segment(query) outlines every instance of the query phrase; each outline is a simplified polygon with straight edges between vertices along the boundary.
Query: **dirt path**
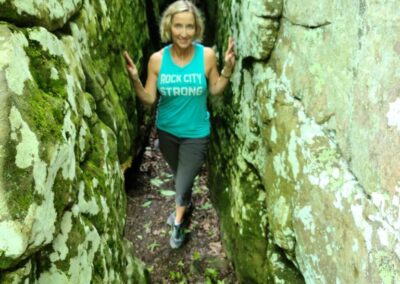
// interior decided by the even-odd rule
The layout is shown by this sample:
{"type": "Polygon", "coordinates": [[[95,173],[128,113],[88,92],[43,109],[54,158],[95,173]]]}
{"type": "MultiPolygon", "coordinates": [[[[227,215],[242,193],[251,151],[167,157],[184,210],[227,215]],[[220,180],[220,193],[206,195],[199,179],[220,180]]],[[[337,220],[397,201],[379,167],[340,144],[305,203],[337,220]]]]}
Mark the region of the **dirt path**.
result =
{"type": "Polygon", "coordinates": [[[166,223],[167,218],[174,208],[173,182],[171,173],[160,152],[154,145],[154,134],[151,134],[150,146],[146,148],[140,170],[135,179],[135,184],[127,188],[128,200],[128,215],[125,236],[134,243],[135,254],[149,267],[152,283],[236,283],[234,272],[221,246],[217,215],[209,200],[205,168],[196,181],[193,193],[193,200],[195,207],[189,229],[189,240],[183,247],[177,250],[172,250],[169,245],[170,228],[166,223]]]}

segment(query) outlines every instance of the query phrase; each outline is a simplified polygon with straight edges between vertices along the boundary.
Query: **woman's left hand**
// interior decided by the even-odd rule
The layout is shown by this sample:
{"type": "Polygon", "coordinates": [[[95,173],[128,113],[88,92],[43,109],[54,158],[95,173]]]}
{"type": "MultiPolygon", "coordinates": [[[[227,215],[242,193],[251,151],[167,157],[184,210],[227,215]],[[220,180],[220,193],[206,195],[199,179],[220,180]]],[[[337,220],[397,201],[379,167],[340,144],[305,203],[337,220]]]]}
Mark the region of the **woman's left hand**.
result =
{"type": "Polygon", "coordinates": [[[228,47],[225,53],[224,64],[224,68],[229,70],[230,72],[234,68],[235,62],[234,44],[233,38],[229,37],[228,42],[228,47]]]}

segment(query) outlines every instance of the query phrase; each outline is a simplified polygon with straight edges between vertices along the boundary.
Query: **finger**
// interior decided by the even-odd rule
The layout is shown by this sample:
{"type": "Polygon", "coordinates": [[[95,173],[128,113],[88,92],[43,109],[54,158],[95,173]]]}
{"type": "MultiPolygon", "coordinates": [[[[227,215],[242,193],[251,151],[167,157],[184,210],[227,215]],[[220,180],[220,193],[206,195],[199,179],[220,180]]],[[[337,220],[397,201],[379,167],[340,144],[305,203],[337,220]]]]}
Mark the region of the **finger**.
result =
{"type": "Polygon", "coordinates": [[[229,64],[232,68],[234,66],[235,62],[235,58],[234,54],[230,54],[227,58],[227,62],[229,62],[229,64]]]}
{"type": "Polygon", "coordinates": [[[234,52],[230,52],[226,54],[225,61],[229,61],[230,60],[233,58],[235,58],[235,56],[234,52]]]}
{"type": "Polygon", "coordinates": [[[133,62],[129,55],[127,51],[124,52],[124,57],[126,61],[129,65],[133,65],[133,62]]]}
{"type": "Polygon", "coordinates": [[[123,54],[125,59],[131,58],[130,57],[127,51],[123,51],[125,52],[123,54]]]}
{"type": "Polygon", "coordinates": [[[128,55],[127,57],[126,55],[125,60],[127,64],[132,66],[133,64],[133,63],[130,57],[128,55]]]}
{"type": "Polygon", "coordinates": [[[231,51],[233,50],[234,42],[232,37],[229,37],[228,44],[228,50],[231,51]]]}
{"type": "Polygon", "coordinates": [[[231,60],[234,56],[235,55],[231,53],[227,53],[225,57],[225,62],[227,62],[231,60]]]}
{"type": "Polygon", "coordinates": [[[231,42],[231,38],[228,39],[227,53],[229,53],[229,52],[231,48],[231,44],[232,44],[231,42]]]}
{"type": "Polygon", "coordinates": [[[225,54],[225,58],[228,58],[226,57],[233,55],[231,54],[235,55],[234,54],[233,50],[227,50],[225,54]]]}

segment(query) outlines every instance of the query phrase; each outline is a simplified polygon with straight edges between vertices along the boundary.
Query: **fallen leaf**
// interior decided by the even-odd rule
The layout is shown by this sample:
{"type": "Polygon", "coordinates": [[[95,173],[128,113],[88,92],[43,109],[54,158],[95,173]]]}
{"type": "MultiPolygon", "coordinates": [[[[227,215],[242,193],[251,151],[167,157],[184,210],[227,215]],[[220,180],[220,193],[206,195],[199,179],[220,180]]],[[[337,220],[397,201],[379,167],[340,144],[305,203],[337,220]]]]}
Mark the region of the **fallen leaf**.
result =
{"type": "Polygon", "coordinates": [[[142,207],[146,208],[150,207],[150,206],[152,203],[152,201],[151,200],[144,202],[142,205],[142,207]]]}
{"type": "Polygon", "coordinates": [[[157,177],[150,180],[150,182],[151,184],[157,187],[160,187],[164,182],[159,178],[157,177]]]}
{"type": "Polygon", "coordinates": [[[160,194],[168,197],[171,196],[175,195],[175,191],[167,190],[160,190],[160,194]]]}

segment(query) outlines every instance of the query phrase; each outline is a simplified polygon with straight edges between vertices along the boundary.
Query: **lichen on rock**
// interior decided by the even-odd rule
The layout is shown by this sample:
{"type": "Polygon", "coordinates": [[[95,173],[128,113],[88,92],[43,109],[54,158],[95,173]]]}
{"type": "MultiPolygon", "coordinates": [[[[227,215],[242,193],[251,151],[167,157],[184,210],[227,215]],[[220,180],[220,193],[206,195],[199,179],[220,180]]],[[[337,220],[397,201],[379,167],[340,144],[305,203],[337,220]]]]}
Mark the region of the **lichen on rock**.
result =
{"type": "Polygon", "coordinates": [[[393,35],[399,26],[398,15],[392,13],[396,1],[381,2],[365,1],[359,5],[347,0],[337,6],[334,2],[266,1],[219,1],[216,13],[219,19],[216,38],[221,54],[228,35],[234,36],[237,62],[231,81],[231,88],[222,99],[212,101],[213,127],[210,166],[210,174],[215,206],[219,211],[225,244],[242,282],[264,283],[392,283],[400,281],[400,264],[396,253],[400,239],[397,230],[399,176],[396,145],[399,141],[397,122],[398,75],[392,66],[399,66],[398,41],[393,35]],[[265,233],[254,236],[248,231],[247,216],[259,211],[263,218],[253,220],[263,226],[265,233]],[[263,206],[255,199],[244,200],[243,196],[263,192],[265,196],[263,206]],[[255,190],[243,176],[254,177],[259,186],[255,190]],[[238,244],[249,239],[254,245],[244,248],[238,244]],[[247,250],[261,256],[251,259],[247,258],[247,250]],[[379,13],[392,16],[379,20],[379,13]],[[256,25],[265,27],[268,31],[256,29],[256,25]],[[229,166],[229,170],[221,169],[221,164],[229,166]],[[270,25],[275,19],[279,26],[270,25]]]}
{"type": "MultiPolygon", "coordinates": [[[[0,116],[0,283],[148,283],[148,277],[143,264],[133,256],[132,245],[124,237],[126,198],[124,190],[124,178],[121,166],[139,151],[140,139],[136,130],[141,119],[137,114],[135,102],[125,71],[122,55],[123,50],[141,49],[148,41],[143,1],[128,1],[136,8],[132,11],[117,1],[76,1],[0,1],[0,16],[7,21],[0,24],[0,87],[2,94],[0,116]],[[120,40],[112,41],[116,30],[120,35],[120,40]],[[99,84],[93,88],[92,78],[99,84]],[[120,22],[122,14],[127,22],[120,22]],[[109,108],[101,108],[104,101],[109,108]]],[[[137,61],[144,57],[141,53],[134,56],[137,61]]]]}

